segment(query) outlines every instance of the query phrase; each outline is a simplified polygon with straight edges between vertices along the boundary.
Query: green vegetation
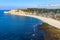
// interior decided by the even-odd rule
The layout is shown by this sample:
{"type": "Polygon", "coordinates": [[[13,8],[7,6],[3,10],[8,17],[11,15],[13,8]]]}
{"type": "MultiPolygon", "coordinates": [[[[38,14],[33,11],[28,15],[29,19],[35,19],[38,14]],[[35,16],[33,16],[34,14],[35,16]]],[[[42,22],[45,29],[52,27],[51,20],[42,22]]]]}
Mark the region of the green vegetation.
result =
{"type": "Polygon", "coordinates": [[[44,9],[40,8],[28,8],[24,9],[17,9],[20,10],[27,12],[35,12],[33,11],[40,13],[47,13],[51,12],[56,13],[60,13],[60,9],[46,9],[42,8],[44,9]]]}
{"type": "Polygon", "coordinates": [[[57,18],[60,18],[60,16],[57,16],[57,18]]]}
{"type": "Polygon", "coordinates": [[[46,23],[44,23],[40,26],[39,30],[43,30],[45,33],[45,40],[60,40],[60,29],[54,27],[46,23]]]}
{"type": "Polygon", "coordinates": [[[60,20],[60,16],[57,16],[56,19],[59,20],[60,20]]]}

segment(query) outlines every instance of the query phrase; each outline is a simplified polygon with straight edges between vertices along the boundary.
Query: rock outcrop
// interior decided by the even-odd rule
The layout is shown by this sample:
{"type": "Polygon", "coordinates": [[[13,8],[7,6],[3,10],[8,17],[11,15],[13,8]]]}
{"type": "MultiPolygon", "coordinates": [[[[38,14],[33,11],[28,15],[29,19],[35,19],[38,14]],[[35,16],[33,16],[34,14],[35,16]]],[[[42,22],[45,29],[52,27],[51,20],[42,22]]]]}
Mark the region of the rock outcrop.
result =
{"type": "Polygon", "coordinates": [[[43,23],[39,29],[39,30],[43,30],[45,33],[45,40],[60,40],[60,29],[59,29],[47,24],[48,23],[43,23]]]}

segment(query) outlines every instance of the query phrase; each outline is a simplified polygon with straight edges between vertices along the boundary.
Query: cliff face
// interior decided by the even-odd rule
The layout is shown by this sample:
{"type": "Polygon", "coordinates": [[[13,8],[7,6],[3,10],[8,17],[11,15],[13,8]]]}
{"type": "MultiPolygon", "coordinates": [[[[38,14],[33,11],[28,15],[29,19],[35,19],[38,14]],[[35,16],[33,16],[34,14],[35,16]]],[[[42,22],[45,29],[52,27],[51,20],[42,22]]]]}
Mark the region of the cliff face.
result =
{"type": "Polygon", "coordinates": [[[45,40],[60,40],[60,29],[58,29],[52,26],[45,23],[43,23],[39,29],[39,30],[43,30],[45,33],[45,40]]]}

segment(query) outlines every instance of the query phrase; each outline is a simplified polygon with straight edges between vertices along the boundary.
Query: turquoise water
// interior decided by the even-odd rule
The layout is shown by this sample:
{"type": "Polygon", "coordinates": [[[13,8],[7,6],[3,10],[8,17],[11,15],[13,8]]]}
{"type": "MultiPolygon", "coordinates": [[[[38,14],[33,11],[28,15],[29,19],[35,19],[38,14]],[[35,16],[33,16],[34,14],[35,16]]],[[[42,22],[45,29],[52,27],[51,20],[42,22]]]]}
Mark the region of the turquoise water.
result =
{"type": "Polygon", "coordinates": [[[43,33],[44,34],[41,30],[38,30],[39,27],[37,25],[42,23],[43,22],[39,20],[34,18],[21,16],[16,16],[8,14],[4,14],[3,12],[8,10],[0,10],[0,40],[44,40],[43,37],[44,39],[43,35],[44,37],[43,33]]]}

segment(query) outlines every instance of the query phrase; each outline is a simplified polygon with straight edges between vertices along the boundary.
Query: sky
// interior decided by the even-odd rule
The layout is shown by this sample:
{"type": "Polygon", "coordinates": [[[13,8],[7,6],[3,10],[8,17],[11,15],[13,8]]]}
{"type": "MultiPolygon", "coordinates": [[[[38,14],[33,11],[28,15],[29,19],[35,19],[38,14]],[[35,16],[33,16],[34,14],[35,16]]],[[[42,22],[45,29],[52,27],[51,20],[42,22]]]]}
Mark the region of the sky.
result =
{"type": "Polygon", "coordinates": [[[60,0],[0,0],[0,9],[7,9],[20,8],[34,8],[32,7],[37,8],[60,8],[60,0]]]}

